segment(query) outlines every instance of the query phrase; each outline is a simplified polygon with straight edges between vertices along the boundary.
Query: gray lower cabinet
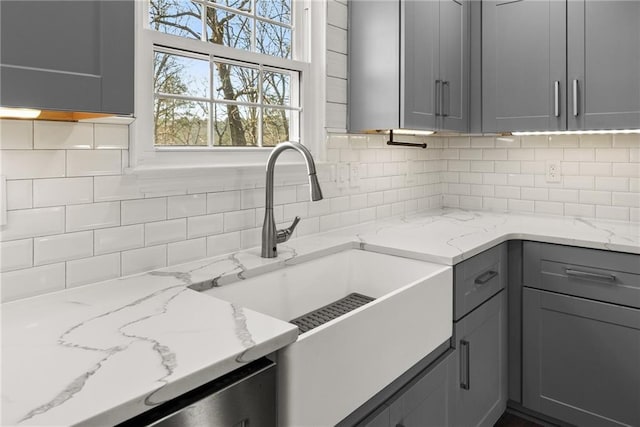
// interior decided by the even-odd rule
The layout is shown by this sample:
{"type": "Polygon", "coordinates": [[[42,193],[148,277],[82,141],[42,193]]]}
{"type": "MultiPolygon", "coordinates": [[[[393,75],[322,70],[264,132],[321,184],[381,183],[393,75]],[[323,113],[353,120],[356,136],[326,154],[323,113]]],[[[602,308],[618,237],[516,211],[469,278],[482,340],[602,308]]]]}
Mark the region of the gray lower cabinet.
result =
{"type": "Polygon", "coordinates": [[[452,425],[451,420],[453,408],[451,404],[450,385],[455,374],[455,354],[449,350],[447,356],[415,378],[404,387],[387,403],[383,405],[361,422],[357,427],[446,427],[452,425]]]}
{"type": "Polygon", "coordinates": [[[452,425],[461,427],[480,426],[493,426],[505,410],[507,401],[507,356],[508,352],[507,341],[507,292],[503,290],[454,324],[455,360],[456,373],[451,384],[451,400],[455,409],[452,413],[452,425]]]}
{"type": "Polygon", "coordinates": [[[640,426],[640,310],[536,289],[523,288],[523,403],[525,407],[566,422],[581,426],[640,426]]]}
{"type": "Polygon", "coordinates": [[[47,1],[1,0],[0,5],[0,71],[2,78],[0,89],[0,105],[11,107],[27,107],[43,109],[121,114],[133,114],[134,48],[134,0],[68,1],[59,0],[47,1]]]}
{"type": "Polygon", "coordinates": [[[533,242],[523,242],[522,332],[522,406],[562,421],[581,426],[640,426],[640,259],[638,255],[533,242]]]}

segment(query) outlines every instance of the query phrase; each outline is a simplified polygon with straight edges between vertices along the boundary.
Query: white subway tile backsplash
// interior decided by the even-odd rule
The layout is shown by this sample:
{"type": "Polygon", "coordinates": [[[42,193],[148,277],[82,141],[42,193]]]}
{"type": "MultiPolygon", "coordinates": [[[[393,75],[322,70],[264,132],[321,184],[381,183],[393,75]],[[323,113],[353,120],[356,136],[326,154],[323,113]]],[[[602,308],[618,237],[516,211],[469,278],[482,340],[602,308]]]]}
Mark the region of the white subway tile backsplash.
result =
{"type": "Polygon", "coordinates": [[[483,197],[483,209],[493,211],[498,211],[500,212],[508,210],[508,204],[506,199],[493,198],[487,197],[483,197]]]}
{"type": "Polygon", "coordinates": [[[153,246],[161,244],[185,240],[187,235],[187,218],[174,219],[174,220],[154,222],[145,224],[145,246],[153,246]]]}
{"type": "Polygon", "coordinates": [[[579,190],[563,189],[553,188],[549,190],[549,200],[553,201],[562,202],[566,202],[577,203],[579,200],[579,190]]]}
{"type": "Polygon", "coordinates": [[[10,180],[6,182],[6,190],[7,210],[28,209],[33,207],[33,180],[10,180]]]}
{"type": "Polygon", "coordinates": [[[34,239],[34,265],[50,264],[57,262],[89,257],[93,255],[93,231],[84,231],[82,232],[70,233],[52,236],[42,237],[34,239]]]}
{"type": "MultiPolygon", "coordinates": [[[[347,31],[332,25],[328,25],[327,28],[326,38],[327,48],[330,51],[336,52],[338,53],[347,54],[347,31]]],[[[331,127],[328,122],[328,127],[331,127]]]]}
{"type": "Polygon", "coordinates": [[[201,237],[221,233],[223,230],[223,216],[222,212],[217,214],[212,214],[200,216],[189,217],[187,220],[187,237],[190,239],[197,237],[201,237]]]}
{"type": "MultiPolygon", "coordinates": [[[[218,213],[223,212],[236,211],[241,209],[241,191],[229,191],[225,192],[207,193],[207,213],[218,213]]],[[[243,193],[248,190],[243,190],[242,195],[243,193]]],[[[251,193],[254,194],[258,193],[251,193]]]]}
{"type": "Polygon", "coordinates": [[[167,218],[167,198],[155,198],[153,199],[144,199],[123,201],[121,204],[121,217],[122,225],[134,224],[141,223],[164,220],[167,218]]]}
{"type": "Polygon", "coordinates": [[[122,275],[130,275],[164,267],[167,265],[167,245],[159,245],[140,249],[136,249],[122,252],[121,259],[122,275]]]}
{"type": "Polygon", "coordinates": [[[624,147],[636,148],[640,146],[640,134],[614,134],[613,137],[613,147],[616,148],[626,148],[624,147]]]}
{"type": "Polygon", "coordinates": [[[535,160],[535,149],[530,149],[523,148],[521,149],[508,149],[508,160],[512,160],[529,161],[535,160]]]}
{"type": "Polygon", "coordinates": [[[637,207],[636,208],[640,207],[640,193],[634,192],[636,193],[624,192],[614,192],[612,195],[613,206],[633,207],[637,207]]]}
{"type": "Polygon", "coordinates": [[[515,199],[520,199],[521,188],[514,186],[495,186],[494,194],[496,198],[515,199]]]}
{"type": "Polygon", "coordinates": [[[564,204],[559,202],[535,201],[535,212],[541,214],[564,215],[564,204]]]}
{"type": "Polygon", "coordinates": [[[501,136],[495,138],[495,146],[499,148],[518,148],[521,146],[521,142],[519,137],[509,136],[501,136]]]}
{"type": "Polygon", "coordinates": [[[19,269],[30,268],[33,264],[33,239],[25,239],[0,243],[0,271],[5,272],[19,269]]]}
{"type": "Polygon", "coordinates": [[[46,207],[51,206],[81,204],[93,202],[93,187],[94,185],[92,176],[82,178],[37,179],[33,181],[33,207],[46,207]]]}
{"type": "MultiPolygon", "coordinates": [[[[471,171],[471,161],[465,160],[451,160],[447,161],[447,171],[456,172],[467,172],[471,171]]],[[[474,161],[473,164],[482,164],[489,163],[491,162],[486,162],[474,161]]]]}
{"type": "Polygon", "coordinates": [[[470,148],[471,146],[471,141],[469,137],[452,137],[448,138],[447,146],[450,148],[470,148]]]}
{"type": "Polygon", "coordinates": [[[580,147],[585,148],[604,148],[612,146],[612,135],[580,135],[580,147]]]}
{"type": "Polygon", "coordinates": [[[521,141],[521,148],[544,148],[549,147],[549,140],[548,136],[539,135],[541,136],[533,136],[523,137],[521,141]]]}
{"type": "Polygon", "coordinates": [[[565,188],[576,189],[581,189],[590,190],[595,188],[594,180],[594,176],[563,176],[563,185],[565,188]]]}
{"type": "Polygon", "coordinates": [[[61,290],[65,288],[65,263],[59,263],[32,268],[19,270],[0,274],[0,277],[2,302],[5,302],[37,295],[61,290]]]}
{"type": "Polygon", "coordinates": [[[118,227],[103,229],[94,231],[94,251],[95,255],[107,253],[116,252],[142,247],[144,246],[144,225],[140,224],[130,226],[118,227]]]}
{"type": "Polygon", "coordinates": [[[489,173],[494,172],[494,163],[493,161],[477,160],[473,160],[475,161],[471,161],[470,168],[469,170],[473,172],[482,172],[489,173]]]}
{"type": "MultiPolygon", "coordinates": [[[[241,236],[241,249],[246,249],[262,245],[261,244],[261,228],[253,228],[251,229],[244,229],[240,232],[241,236]]],[[[282,228],[286,225],[282,224],[276,224],[276,228],[282,228]]],[[[280,250],[286,250],[285,248],[280,250]]]]}
{"type": "Polygon", "coordinates": [[[483,207],[483,197],[475,196],[460,196],[459,202],[460,204],[460,208],[464,209],[468,209],[481,210],[483,207]]]}
{"type": "Polygon", "coordinates": [[[7,225],[0,227],[0,241],[4,241],[51,235],[64,233],[65,221],[65,207],[53,207],[49,208],[32,209],[9,211],[7,213],[7,225]]]}
{"type": "Polygon", "coordinates": [[[329,0],[327,3],[327,20],[328,24],[333,25],[346,30],[348,23],[347,16],[348,18],[347,6],[334,0],[329,0]]]}
{"type": "Polygon", "coordinates": [[[72,261],[66,262],[66,283],[68,288],[89,284],[120,277],[121,273],[120,263],[121,259],[120,253],[113,253],[104,255],[72,261]]]}
{"type": "Polygon", "coordinates": [[[238,231],[230,233],[226,233],[213,236],[207,237],[207,256],[215,256],[230,253],[240,249],[241,241],[241,233],[238,231]]]}
{"type": "Polygon", "coordinates": [[[190,261],[201,259],[207,257],[206,245],[206,238],[193,239],[176,242],[168,244],[168,252],[167,256],[168,260],[168,265],[175,265],[190,261]]]}
{"type": "Polygon", "coordinates": [[[22,120],[0,119],[0,149],[4,150],[11,149],[33,149],[33,121],[22,120]]]}
{"type": "Polygon", "coordinates": [[[127,126],[108,124],[94,124],[95,148],[98,149],[118,149],[127,150],[129,141],[129,130],[127,126]]]}
{"type": "Polygon", "coordinates": [[[527,200],[548,200],[549,196],[549,190],[545,188],[541,188],[521,187],[521,198],[527,200]]]}
{"type": "Polygon", "coordinates": [[[564,215],[574,217],[595,217],[595,205],[576,204],[572,204],[566,203],[565,206],[565,211],[564,215]]]}
{"type": "Polygon", "coordinates": [[[67,150],[67,176],[86,176],[109,175],[119,175],[122,171],[122,156],[120,151],[116,150],[67,150]]]}
{"type": "Polygon", "coordinates": [[[330,76],[342,78],[347,78],[347,55],[335,52],[329,51],[327,53],[327,75],[330,76]]]}
{"type": "Polygon", "coordinates": [[[571,148],[565,148],[563,158],[566,161],[578,162],[583,161],[593,162],[595,159],[595,150],[588,148],[577,148],[579,149],[571,148]]]}
{"type": "Polygon", "coordinates": [[[583,204],[592,204],[607,205],[611,205],[612,197],[611,192],[601,191],[597,191],[581,190],[579,196],[579,202],[583,204]]]}
{"type": "Polygon", "coordinates": [[[198,194],[193,194],[168,197],[167,206],[168,219],[188,217],[192,216],[203,215],[206,213],[207,203],[207,195],[203,193],[198,194]]]}
{"type": "Polygon", "coordinates": [[[557,147],[571,147],[575,148],[579,147],[580,141],[578,135],[550,135],[549,138],[549,146],[554,148],[557,147]]]}
{"type": "Polygon", "coordinates": [[[7,179],[50,178],[61,177],[65,176],[65,150],[3,150],[0,160],[0,169],[7,179]]]}
{"type": "Polygon", "coordinates": [[[640,163],[613,163],[613,176],[620,176],[636,178],[640,177],[640,163]]]}
{"type": "Polygon", "coordinates": [[[55,122],[51,121],[34,121],[34,149],[93,149],[94,143],[93,124],[89,123],[55,122]]]}
{"type": "Polygon", "coordinates": [[[629,209],[625,207],[609,206],[596,206],[596,218],[600,219],[611,220],[615,220],[628,221],[630,216],[629,209]]]}
{"type": "Polygon", "coordinates": [[[474,148],[491,148],[495,147],[495,138],[493,137],[471,137],[471,147],[474,148]]]}
{"type": "Polygon", "coordinates": [[[133,175],[120,175],[118,176],[98,176],[94,178],[94,199],[96,202],[107,201],[115,201],[131,199],[142,198],[143,196],[138,184],[137,177],[133,175]]]}
{"type": "Polygon", "coordinates": [[[612,149],[604,148],[598,148],[594,151],[596,152],[596,161],[601,162],[629,162],[630,159],[629,154],[629,150],[624,148],[618,148],[612,149]]]}
{"type": "Polygon", "coordinates": [[[248,228],[252,228],[255,223],[255,209],[251,209],[247,210],[243,210],[232,212],[227,212],[223,214],[224,216],[223,220],[224,222],[224,232],[236,231],[248,228]]]}
{"type": "Polygon", "coordinates": [[[587,176],[611,176],[612,172],[612,163],[592,162],[580,162],[580,175],[587,176]]]}
{"type": "Polygon", "coordinates": [[[105,202],[103,203],[97,203],[69,206],[66,209],[66,232],[74,231],[89,230],[118,226],[120,225],[120,202],[105,202]]]}
{"type": "Polygon", "coordinates": [[[563,160],[564,150],[559,148],[540,148],[534,150],[534,160],[538,161],[551,160],[563,160]]]}
{"type": "MultiPolygon", "coordinates": [[[[288,221],[294,219],[297,215],[301,218],[308,218],[308,202],[301,202],[297,203],[288,204],[283,206],[283,221],[288,221]]],[[[261,225],[262,221],[263,215],[256,215],[257,225],[261,225]]]]}
{"type": "MultiPolygon", "coordinates": [[[[535,210],[535,202],[530,200],[508,199],[508,203],[507,206],[508,210],[516,212],[522,212],[533,213],[535,210]]],[[[497,200],[502,200],[501,198],[497,200]]]]}
{"type": "Polygon", "coordinates": [[[629,191],[629,178],[619,177],[599,177],[599,176],[595,178],[595,190],[616,191],[629,191]]]}
{"type": "Polygon", "coordinates": [[[508,174],[507,178],[507,182],[509,186],[533,187],[535,182],[534,175],[526,174],[508,174]]]}

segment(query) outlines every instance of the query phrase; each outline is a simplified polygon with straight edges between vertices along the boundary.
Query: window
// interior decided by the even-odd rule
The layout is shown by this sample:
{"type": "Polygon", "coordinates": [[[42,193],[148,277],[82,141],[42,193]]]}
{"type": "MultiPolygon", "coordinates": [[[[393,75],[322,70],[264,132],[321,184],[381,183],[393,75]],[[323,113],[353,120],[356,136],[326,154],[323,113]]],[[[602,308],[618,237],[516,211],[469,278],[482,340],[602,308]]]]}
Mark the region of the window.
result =
{"type": "Polygon", "coordinates": [[[273,146],[280,142],[297,138],[300,108],[297,92],[301,67],[292,61],[267,61],[266,55],[277,58],[292,59],[294,47],[293,38],[292,0],[219,0],[215,2],[195,0],[149,0],[149,26],[151,30],[201,42],[200,51],[194,52],[180,49],[164,40],[154,43],[153,77],[154,91],[154,141],[156,146],[187,146],[206,147],[225,146],[252,147],[273,146]],[[227,57],[206,50],[209,44],[225,46],[238,50],[233,57],[227,57]],[[240,55],[242,51],[261,55],[240,55]]]}
{"type": "MultiPolygon", "coordinates": [[[[323,119],[314,113],[325,97],[316,95],[324,88],[324,81],[319,85],[314,75],[319,73],[311,65],[311,9],[318,7],[313,0],[145,0],[138,3],[138,22],[136,64],[136,119],[133,126],[133,143],[132,167],[153,163],[166,165],[187,164],[190,157],[196,164],[237,163],[261,162],[269,153],[266,149],[286,140],[300,141],[310,146],[307,135],[317,134],[316,141],[321,138],[314,123],[323,119]],[[263,155],[246,154],[263,150],[263,155]]],[[[324,30],[314,34],[324,38],[324,30]]],[[[318,70],[325,64],[321,60],[318,70]]]]}

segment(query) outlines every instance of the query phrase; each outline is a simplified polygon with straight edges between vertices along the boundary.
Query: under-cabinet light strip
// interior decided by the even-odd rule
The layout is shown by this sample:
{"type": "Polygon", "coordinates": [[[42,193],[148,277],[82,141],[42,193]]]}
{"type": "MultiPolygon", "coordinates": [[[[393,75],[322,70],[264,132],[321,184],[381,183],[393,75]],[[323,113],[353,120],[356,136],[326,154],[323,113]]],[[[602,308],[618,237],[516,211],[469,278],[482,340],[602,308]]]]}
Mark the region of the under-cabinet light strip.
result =
{"type": "Polygon", "coordinates": [[[611,134],[640,134],[640,129],[627,129],[623,130],[590,130],[568,131],[524,131],[510,132],[514,136],[519,136],[560,135],[588,135],[611,134]]]}

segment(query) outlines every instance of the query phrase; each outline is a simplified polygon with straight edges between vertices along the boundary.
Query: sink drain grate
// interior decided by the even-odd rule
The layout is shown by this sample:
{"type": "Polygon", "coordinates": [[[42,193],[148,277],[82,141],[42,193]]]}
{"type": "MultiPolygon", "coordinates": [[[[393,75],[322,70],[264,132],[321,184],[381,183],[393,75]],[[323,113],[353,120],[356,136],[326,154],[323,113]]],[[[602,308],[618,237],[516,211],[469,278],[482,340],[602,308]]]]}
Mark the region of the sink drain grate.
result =
{"type": "Polygon", "coordinates": [[[376,299],[357,293],[352,293],[341,299],[290,321],[299,327],[301,333],[307,332],[325,323],[360,307],[376,299]]]}

